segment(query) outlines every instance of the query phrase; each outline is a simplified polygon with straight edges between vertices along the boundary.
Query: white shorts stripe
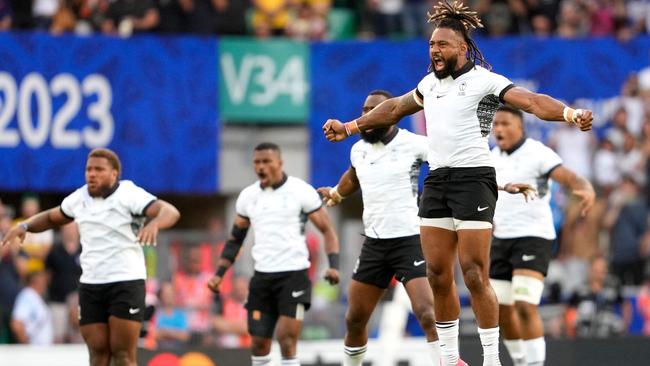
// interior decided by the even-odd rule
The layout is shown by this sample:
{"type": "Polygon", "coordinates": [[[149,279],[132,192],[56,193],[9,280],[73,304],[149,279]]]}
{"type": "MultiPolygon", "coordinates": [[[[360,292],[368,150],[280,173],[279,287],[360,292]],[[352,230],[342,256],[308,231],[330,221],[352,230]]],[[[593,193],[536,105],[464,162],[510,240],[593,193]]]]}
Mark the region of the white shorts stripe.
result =
{"type": "Polygon", "coordinates": [[[456,231],[453,218],[449,217],[443,218],[420,218],[420,225],[423,226],[435,227],[444,229],[452,231],[456,231]]]}
{"type": "Polygon", "coordinates": [[[454,225],[456,229],[457,230],[474,229],[472,230],[481,229],[491,229],[492,227],[492,223],[485,221],[466,221],[462,220],[454,219],[454,225]]]}

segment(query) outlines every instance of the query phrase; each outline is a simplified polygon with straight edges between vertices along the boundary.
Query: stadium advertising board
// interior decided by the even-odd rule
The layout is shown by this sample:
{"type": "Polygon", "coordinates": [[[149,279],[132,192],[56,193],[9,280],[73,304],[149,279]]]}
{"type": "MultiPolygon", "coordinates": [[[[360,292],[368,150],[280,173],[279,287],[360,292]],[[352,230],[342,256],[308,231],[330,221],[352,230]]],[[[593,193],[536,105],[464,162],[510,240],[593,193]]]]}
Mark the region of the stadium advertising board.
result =
{"type": "Polygon", "coordinates": [[[307,43],[285,40],[265,40],[261,41],[245,38],[222,38],[219,48],[220,102],[221,119],[231,122],[281,122],[302,123],[308,118],[309,108],[309,48],[307,43]]]}
{"type": "Polygon", "coordinates": [[[152,192],[211,193],[217,190],[217,101],[216,41],[188,38],[135,37],[128,40],[106,37],[79,37],[21,33],[0,33],[0,169],[5,173],[0,181],[0,190],[19,191],[27,190],[68,192],[82,185],[86,156],[91,148],[108,147],[119,153],[123,166],[122,178],[131,179],[152,192]]]}

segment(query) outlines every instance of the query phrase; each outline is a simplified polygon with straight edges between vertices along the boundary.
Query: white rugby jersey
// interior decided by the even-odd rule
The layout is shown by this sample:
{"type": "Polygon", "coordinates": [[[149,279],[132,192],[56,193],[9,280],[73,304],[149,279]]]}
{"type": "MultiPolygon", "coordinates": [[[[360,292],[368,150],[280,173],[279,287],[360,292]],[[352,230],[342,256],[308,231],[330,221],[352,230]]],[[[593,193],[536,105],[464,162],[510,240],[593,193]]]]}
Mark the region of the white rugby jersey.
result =
{"type": "Polygon", "coordinates": [[[428,143],[425,136],[417,135],[405,130],[395,128],[393,134],[384,140],[373,144],[361,140],[354,144],[350,152],[351,165],[355,169],[361,188],[364,208],[363,215],[364,230],[366,236],[379,239],[410,236],[419,234],[419,224],[417,200],[418,184],[418,178],[422,162],[426,161],[428,152],[428,143]]]}
{"type": "Polygon", "coordinates": [[[313,187],[301,179],[286,175],[284,180],[274,187],[262,188],[259,181],[245,188],[240,194],[236,202],[236,211],[238,215],[249,219],[254,232],[254,243],[252,247],[252,256],[255,262],[255,270],[261,272],[277,272],[303,270],[310,267],[308,250],[304,234],[304,229],[308,215],[319,209],[322,205],[321,199],[313,187]]]}
{"type": "Polygon", "coordinates": [[[147,207],[157,198],[128,180],[122,180],[114,192],[105,197],[94,197],[90,196],[86,185],[78,189],[63,200],[61,207],[63,214],[73,219],[78,224],[82,249],[80,260],[82,271],[80,282],[87,284],[99,284],[131,280],[146,279],[145,261],[141,246],[136,242],[137,234],[145,219],[144,213],[147,207]]]}
{"type": "Polygon", "coordinates": [[[510,194],[503,191],[499,192],[494,218],[494,227],[493,236],[504,239],[530,236],[539,237],[550,240],[555,239],[556,235],[550,204],[550,187],[549,176],[553,169],[562,164],[562,159],[552,150],[540,142],[530,138],[526,138],[514,146],[509,152],[502,151],[496,146],[492,151],[492,157],[494,158],[497,182],[501,187],[508,183],[524,183],[529,184],[537,190],[539,196],[533,200],[525,201],[523,194],[510,194]]]}
{"type": "Polygon", "coordinates": [[[417,86],[414,97],[417,102],[423,101],[429,145],[428,162],[431,170],[443,167],[468,167],[493,166],[488,141],[493,117],[505,92],[513,86],[512,82],[503,76],[493,73],[482,67],[468,62],[464,67],[442,80],[436,78],[433,72],[424,77],[417,86]]]}

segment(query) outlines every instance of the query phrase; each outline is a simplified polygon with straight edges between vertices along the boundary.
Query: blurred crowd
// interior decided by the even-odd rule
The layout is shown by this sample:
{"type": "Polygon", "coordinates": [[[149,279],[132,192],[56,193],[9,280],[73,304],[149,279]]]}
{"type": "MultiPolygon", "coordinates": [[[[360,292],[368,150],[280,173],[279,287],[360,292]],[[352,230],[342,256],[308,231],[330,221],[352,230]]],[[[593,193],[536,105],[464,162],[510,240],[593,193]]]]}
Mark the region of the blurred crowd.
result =
{"type": "MultiPolygon", "coordinates": [[[[303,40],[320,40],[342,38],[398,37],[405,38],[428,36],[427,13],[437,0],[194,0],[0,0],[0,30],[17,29],[35,29],[59,34],[69,32],[80,34],[100,33],[127,36],[135,33],[150,32],[179,34],[184,33],[207,35],[253,35],[258,37],[285,36],[303,40]]],[[[645,0],[466,0],[465,3],[478,12],[486,27],[478,32],[488,36],[499,36],[511,34],[574,38],[594,36],[615,36],[623,41],[639,34],[646,34],[650,28],[650,3],[645,0]]]]}

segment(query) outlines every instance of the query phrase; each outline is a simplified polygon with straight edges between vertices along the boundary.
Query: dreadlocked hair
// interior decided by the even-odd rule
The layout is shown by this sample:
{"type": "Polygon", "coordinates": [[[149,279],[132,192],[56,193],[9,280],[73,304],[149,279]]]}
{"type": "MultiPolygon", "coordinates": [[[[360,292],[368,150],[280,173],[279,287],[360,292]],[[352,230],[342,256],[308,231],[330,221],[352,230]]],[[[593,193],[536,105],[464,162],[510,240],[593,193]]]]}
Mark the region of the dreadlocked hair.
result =
{"type": "Polygon", "coordinates": [[[473,30],[479,28],[483,28],[483,25],[476,12],[471,10],[461,2],[456,0],[450,4],[447,0],[443,0],[433,7],[433,13],[429,12],[427,14],[429,23],[434,23],[436,28],[447,28],[455,31],[461,34],[468,46],[468,59],[474,64],[478,64],[488,69],[492,69],[490,65],[485,59],[482,53],[470,35],[473,30]]]}

